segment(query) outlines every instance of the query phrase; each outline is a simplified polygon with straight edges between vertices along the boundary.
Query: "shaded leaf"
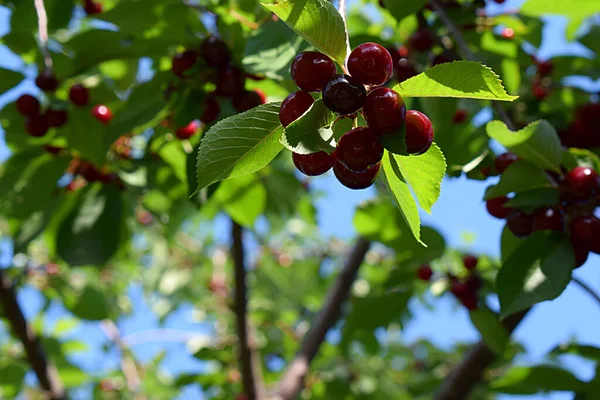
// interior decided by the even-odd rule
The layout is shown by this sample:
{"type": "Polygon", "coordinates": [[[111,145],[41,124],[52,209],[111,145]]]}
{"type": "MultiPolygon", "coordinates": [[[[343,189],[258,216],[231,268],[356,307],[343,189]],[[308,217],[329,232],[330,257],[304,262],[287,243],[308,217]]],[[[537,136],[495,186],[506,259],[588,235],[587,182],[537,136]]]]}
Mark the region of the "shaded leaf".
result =
{"type": "Polygon", "coordinates": [[[336,115],[324,105],[323,101],[319,99],[315,101],[309,110],[299,118],[294,121],[286,127],[280,141],[287,148],[296,153],[303,154],[311,154],[322,150],[332,154],[334,149],[329,143],[333,136],[333,132],[330,126],[336,115]]]}

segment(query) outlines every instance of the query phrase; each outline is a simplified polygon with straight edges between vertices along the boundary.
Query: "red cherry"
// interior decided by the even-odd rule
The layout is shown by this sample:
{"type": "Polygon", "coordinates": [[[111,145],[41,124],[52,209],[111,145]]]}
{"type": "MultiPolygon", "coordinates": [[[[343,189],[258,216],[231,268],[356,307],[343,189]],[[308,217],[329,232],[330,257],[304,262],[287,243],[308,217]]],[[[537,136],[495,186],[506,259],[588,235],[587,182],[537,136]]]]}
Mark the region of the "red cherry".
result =
{"type": "Polygon", "coordinates": [[[326,173],[334,165],[335,160],[334,156],[330,155],[323,151],[320,151],[315,153],[304,155],[296,153],[292,153],[292,160],[297,169],[304,174],[310,176],[317,176],[326,173]]]}
{"type": "Polygon", "coordinates": [[[50,127],[60,127],[64,125],[67,121],[67,111],[63,109],[58,109],[54,110],[50,109],[45,112],[48,123],[50,127]]]}
{"type": "Polygon", "coordinates": [[[505,172],[508,167],[515,162],[519,160],[519,157],[514,154],[509,152],[505,152],[505,153],[498,155],[494,161],[495,168],[497,173],[501,174],[505,172]]]}
{"type": "Polygon", "coordinates": [[[28,94],[24,94],[19,97],[16,102],[16,107],[18,112],[24,116],[29,117],[35,116],[40,114],[40,104],[38,100],[33,96],[28,94]]]}
{"type": "Polygon", "coordinates": [[[403,57],[396,65],[397,81],[402,82],[414,76],[419,75],[413,64],[407,59],[403,57]]]}
{"type": "Polygon", "coordinates": [[[456,297],[459,299],[469,295],[471,291],[467,285],[466,282],[463,282],[452,276],[451,281],[450,292],[456,297]]]}
{"type": "Polygon", "coordinates": [[[82,162],[78,169],[78,173],[88,182],[95,182],[103,180],[103,173],[99,170],[92,164],[88,162],[82,162]]]}
{"type": "Polygon", "coordinates": [[[49,129],[49,124],[47,119],[45,115],[39,116],[33,116],[28,118],[26,122],[26,132],[30,135],[36,137],[41,137],[45,135],[49,129]]]}
{"type": "Polygon", "coordinates": [[[247,111],[260,105],[265,103],[266,97],[264,93],[257,89],[253,89],[255,90],[242,92],[242,93],[237,95],[233,98],[232,103],[234,107],[238,112],[242,112],[247,111]]]}
{"type": "Polygon", "coordinates": [[[434,135],[433,128],[431,122],[427,116],[419,111],[414,110],[407,111],[405,122],[406,124],[406,146],[408,154],[418,155],[427,151],[430,147],[433,141],[434,135]]]}
{"type": "Polygon", "coordinates": [[[588,167],[578,166],[565,175],[562,185],[562,192],[565,199],[572,202],[584,201],[589,200],[597,196],[600,192],[600,178],[594,170],[588,167]]]}
{"type": "Polygon", "coordinates": [[[502,4],[506,1],[504,0],[494,0],[495,2],[499,4],[502,4]]]}
{"type": "Polygon", "coordinates": [[[511,28],[504,28],[501,33],[501,37],[502,36],[507,39],[512,39],[514,36],[514,30],[511,28]]]}
{"type": "Polygon", "coordinates": [[[193,67],[197,60],[199,54],[195,51],[188,50],[181,53],[175,55],[172,61],[172,65],[171,69],[174,74],[180,78],[184,78],[185,72],[193,67]]]}
{"type": "Polygon", "coordinates": [[[69,93],[69,97],[72,103],[78,106],[82,107],[87,105],[89,101],[89,90],[81,84],[75,84],[70,88],[69,93]]]}
{"type": "Polygon", "coordinates": [[[61,147],[49,145],[44,145],[44,150],[48,153],[53,155],[57,155],[62,152],[66,150],[66,149],[61,147]]]}
{"type": "Polygon", "coordinates": [[[210,36],[204,40],[201,46],[201,52],[202,56],[208,65],[212,67],[221,67],[226,66],[229,62],[231,58],[230,50],[225,43],[220,39],[214,36],[210,36]]]}
{"type": "Polygon", "coordinates": [[[402,57],[406,57],[406,55],[401,55],[400,53],[400,49],[396,48],[397,47],[389,46],[391,47],[386,47],[386,49],[389,53],[392,59],[393,67],[395,68],[397,64],[402,57]]]}
{"type": "Polygon", "coordinates": [[[435,66],[440,64],[452,62],[454,59],[452,55],[447,52],[443,52],[435,56],[432,62],[432,66],[435,66]]]}
{"type": "Polygon", "coordinates": [[[363,114],[368,125],[372,129],[378,134],[391,133],[395,132],[401,128],[404,123],[406,115],[406,107],[403,99],[398,93],[391,89],[381,87],[374,90],[368,94],[363,107],[363,114]]]}
{"type": "Polygon", "coordinates": [[[426,282],[430,281],[433,275],[433,271],[429,265],[427,264],[423,264],[418,268],[417,273],[417,277],[421,280],[426,282]]]}
{"type": "Polygon", "coordinates": [[[543,61],[537,63],[537,69],[540,76],[546,76],[550,75],[554,67],[552,61],[543,61]]]}
{"type": "Polygon", "coordinates": [[[314,102],[313,97],[307,91],[300,91],[289,94],[280,106],[279,117],[280,121],[284,127],[287,127],[289,124],[297,119],[309,109],[314,102]]]}
{"type": "Polygon", "coordinates": [[[137,221],[142,225],[148,226],[152,223],[153,217],[151,213],[149,211],[145,210],[141,210],[137,213],[136,217],[137,221]]]}
{"type": "Polygon", "coordinates": [[[470,274],[466,281],[466,285],[470,292],[476,292],[482,288],[483,284],[482,280],[479,276],[475,274],[470,274]]]}
{"type": "Polygon", "coordinates": [[[103,7],[101,3],[98,3],[91,0],[86,0],[85,2],[84,9],[87,15],[94,15],[99,14],[103,12],[103,7]]]}
{"type": "Polygon", "coordinates": [[[592,215],[582,216],[574,218],[571,222],[569,227],[572,241],[574,245],[577,245],[595,253],[600,254],[600,219],[592,215]]]}
{"type": "Polygon", "coordinates": [[[410,48],[418,52],[425,52],[430,50],[433,46],[435,42],[435,37],[433,33],[426,29],[419,29],[410,36],[409,40],[409,44],[410,48]]]}
{"type": "Polygon", "coordinates": [[[517,237],[525,237],[529,236],[532,232],[533,226],[533,220],[532,216],[525,213],[516,209],[512,209],[509,213],[506,218],[508,229],[517,237]]]}
{"type": "Polygon", "coordinates": [[[343,74],[333,75],[333,78],[327,83],[323,89],[322,94],[323,101],[328,109],[342,115],[349,115],[359,110],[363,106],[366,99],[366,89],[359,81],[348,75],[343,74]]]}
{"type": "Polygon", "coordinates": [[[220,96],[227,97],[232,97],[244,91],[245,83],[245,76],[244,72],[235,67],[231,67],[231,66],[219,71],[217,78],[216,87],[215,93],[220,96]]]}
{"type": "Polygon", "coordinates": [[[466,295],[460,299],[461,304],[470,311],[476,310],[478,307],[478,301],[477,296],[473,293],[468,294],[470,295],[466,295]]]}
{"type": "Polygon", "coordinates": [[[537,209],[533,214],[533,231],[551,230],[555,231],[562,232],[564,228],[564,217],[562,212],[560,209],[549,207],[537,209]]]}
{"type": "Polygon", "coordinates": [[[357,172],[347,169],[340,161],[334,163],[333,170],[336,177],[341,184],[351,189],[355,189],[355,190],[368,188],[370,186],[375,182],[380,169],[380,163],[362,172],[357,172]]]}
{"type": "Polygon", "coordinates": [[[388,51],[382,46],[376,43],[371,42],[367,42],[356,47],[351,53],[348,59],[347,64],[350,75],[366,85],[383,85],[392,75],[394,66],[392,57],[388,51]]]}
{"type": "Polygon", "coordinates": [[[457,124],[455,125],[461,124],[466,121],[467,117],[468,117],[468,113],[466,110],[462,109],[458,109],[455,113],[452,120],[453,124],[457,124]]]}
{"type": "Polygon", "coordinates": [[[44,70],[41,74],[36,77],[35,82],[38,87],[45,92],[53,92],[57,89],[59,85],[59,81],[51,70],[44,70]]]}
{"type": "Polygon", "coordinates": [[[183,127],[178,128],[175,133],[175,135],[178,139],[183,140],[188,139],[198,132],[199,126],[200,128],[200,124],[197,120],[193,120],[187,125],[183,127]]]}
{"type": "Polygon", "coordinates": [[[94,117],[100,122],[105,125],[106,125],[111,121],[112,117],[113,117],[112,112],[109,108],[104,105],[97,105],[92,108],[91,112],[94,117]]]}
{"type": "Polygon", "coordinates": [[[511,210],[511,208],[505,206],[505,203],[509,201],[509,197],[504,196],[492,199],[486,201],[486,207],[489,214],[499,219],[505,219],[511,210]]]}
{"type": "Polygon", "coordinates": [[[571,242],[573,249],[575,260],[575,264],[574,269],[577,268],[581,267],[587,261],[589,254],[589,249],[585,246],[582,245],[578,243],[573,240],[573,237],[571,237],[571,242]]]}
{"type": "Polygon", "coordinates": [[[303,52],[297,55],[291,65],[291,75],[293,80],[300,89],[310,92],[323,90],[325,86],[332,78],[336,74],[336,69],[332,60],[327,56],[319,52],[311,51],[303,52]]]}
{"type": "Polygon", "coordinates": [[[358,127],[344,134],[337,143],[336,152],[336,156],[338,161],[350,170],[358,172],[364,171],[380,162],[383,156],[384,150],[383,146],[379,140],[377,134],[369,127],[358,127]]]}
{"type": "Polygon", "coordinates": [[[209,96],[206,101],[205,109],[202,114],[199,120],[205,124],[209,124],[213,122],[217,119],[220,112],[220,107],[217,99],[212,96],[209,96]]]}
{"type": "Polygon", "coordinates": [[[466,269],[470,271],[474,270],[477,266],[478,262],[478,258],[472,255],[468,254],[463,256],[462,260],[464,265],[466,269]]]}

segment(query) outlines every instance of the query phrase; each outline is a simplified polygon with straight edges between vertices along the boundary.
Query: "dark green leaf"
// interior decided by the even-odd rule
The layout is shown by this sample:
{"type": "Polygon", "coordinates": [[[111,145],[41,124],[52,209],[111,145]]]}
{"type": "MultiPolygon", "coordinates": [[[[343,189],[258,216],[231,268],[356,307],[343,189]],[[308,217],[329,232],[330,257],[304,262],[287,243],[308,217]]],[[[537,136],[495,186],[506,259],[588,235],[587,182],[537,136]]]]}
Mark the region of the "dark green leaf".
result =
{"type": "Polygon", "coordinates": [[[384,4],[386,9],[390,12],[395,19],[399,22],[404,18],[409,15],[414,14],[421,10],[427,2],[427,0],[384,0],[384,4]]]}
{"type": "Polygon", "coordinates": [[[77,317],[87,320],[97,321],[105,319],[109,317],[108,300],[105,295],[100,289],[88,284],[83,290],[70,295],[65,298],[65,304],[69,310],[77,317]]]}
{"type": "Polygon", "coordinates": [[[558,391],[579,391],[585,389],[585,383],[579,380],[570,372],[555,366],[542,366],[524,367],[519,366],[510,368],[502,377],[491,382],[490,386],[493,390],[504,393],[513,394],[533,394],[541,392],[558,391]]]}
{"type": "Polygon", "coordinates": [[[0,92],[3,93],[7,91],[15,86],[21,82],[25,78],[21,73],[11,70],[3,68],[0,68],[0,92]]]}
{"type": "Polygon", "coordinates": [[[514,192],[525,192],[537,189],[553,189],[554,187],[547,175],[542,169],[535,165],[523,160],[519,160],[509,166],[505,172],[501,176],[499,183],[487,189],[484,198],[486,200],[493,199],[514,192]]]}
{"type": "Polygon", "coordinates": [[[322,150],[332,154],[334,149],[329,143],[333,136],[333,132],[330,126],[336,115],[328,109],[324,104],[322,100],[316,100],[307,112],[286,127],[280,141],[287,148],[299,154],[311,154],[322,150]]]}
{"type": "Polygon", "coordinates": [[[470,312],[471,321],[480,333],[482,338],[485,343],[496,355],[501,356],[503,353],[509,341],[509,337],[508,333],[499,320],[497,315],[486,307],[481,307],[470,312]]]}
{"type": "Polygon", "coordinates": [[[106,127],[97,121],[86,108],[74,108],[70,111],[68,123],[64,130],[64,133],[67,139],[69,147],[79,152],[82,158],[91,162],[98,167],[102,167],[106,160],[106,154],[109,149],[108,133],[106,127]]]}

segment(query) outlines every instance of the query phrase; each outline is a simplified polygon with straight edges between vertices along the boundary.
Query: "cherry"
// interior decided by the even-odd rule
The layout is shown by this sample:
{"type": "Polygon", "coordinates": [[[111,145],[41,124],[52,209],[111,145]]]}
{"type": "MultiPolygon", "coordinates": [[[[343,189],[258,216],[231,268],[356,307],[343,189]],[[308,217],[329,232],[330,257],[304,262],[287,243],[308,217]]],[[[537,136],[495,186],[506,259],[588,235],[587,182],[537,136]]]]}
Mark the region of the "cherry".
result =
{"type": "Polygon", "coordinates": [[[445,51],[435,56],[432,62],[432,66],[435,66],[440,64],[452,62],[454,60],[453,56],[449,53],[445,51]]]}
{"type": "MultiPolygon", "coordinates": [[[[386,49],[389,53],[392,59],[393,67],[395,68],[397,64],[402,57],[406,57],[406,55],[401,55],[401,50],[393,46],[388,46],[390,47],[386,47],[386,49]]],[[[405,50],[405,48],[403,48],[403,53],[405,50]]]]}
{"type": "Polygon", "coordinates": [[[471,294],[466,295],[461,298],[460,299],[461,304],[470,311],[476,310],[478,307],[478,301],[477,296],[473,293],[469,293],[471,294]]]}
{"type": "Polygon", "coordinates": [[[433,46],[435,42],[435,37],[432,32],[426,29],[419,29],[413,33],[409,39],[409,44],[410,48],[418,52],[425,52],[430,50],[433,46]]]}
{"type": "Polygon", "coordinates": [[[67,121],[67,111],[63,109],[56,109],[54,110],[50,109],[45,112],[45,116],[47,120],[50,127],[60,127],[64,125],[67,121]]]}
{"type": "Polygon", "coordinates": [[[529,236],[532,232],[533,228],[533,220],[532,216],[527,214],[520,210],[514,209],[509,212],[506,218],[508,229],[517,237],[525,237],[529,236]]]}
{"type": "Polygon", "coordinates": [[[333,78],[324,86],[322,93],[323,101],[327,108],[339,114],[346,115],[351,114],[357,111],[363,106],[366,99],[366,91],[364,86],[351,76],[343,74],[333,75],[333,78]]]}
{"type": "Polygon", "coordinates": [[[534,82],[532,86],[532,91],[533,95],[536,99],[540,101],[547,97],[549,94],[548,90],[538,82],[534,82]]]}
{"type": "Polygon", "coordinates": [[[137,213],[136,217],[137,221],[142,225],[147,226],[151,224],[153,220],[153,216],[152,215],[149,211],[145,210],[141,210],[137,213]]]}
{"type": "Polygon", "coordinates": [[[350,170],[337,160],[333,165],[333,170],[336,177],[341,184],[351,189],[355,189],[355,190],[368,188],[370,186],[374,183],[380,170],[381,163],[379,163],[363,172],[357,172],[350,170]]]}
{"type": "Polygon", "coordinates": [[[505,207],[505,203],[509,201],[509,198],[505,196],[502,196],[497,198],[491,199],[486,201],[486,207],[489,214],[499,219],[505,219],[509,213],[512,209],[509,207],[505,207]]]}
{"type": "Polygon", "coordinates": [[[382,46],[376,43],[371,42],[367,42],[356,47],[351,53],[348,59],[347,64],[350,75],[366,85],[381,85],[388,81],[392,75],[394,66],[392,57],[388,51],[382,46]]]}
{"type": "Polygon", "coordinates": [[[219,71],[217,78],[216,87],[215,93],[220,96],[227,97],[232,97],[244,91],[245,81],[245,76],[244,72],[239,69],[231,66],[219,71]]]}
{"type": "Polygon", "coordinates": [[[304,155],[296,153],[292,153],[292,160],[297,169],[304,174],[310,176],[317,176],[326,173],[333,165],[335,161],[335,157],[323,151],[320,151],[315,153],[304,155]]]}
{"type": "Polygon", "coordinates": [[[336,74],[336,69],[332,60],[327,56],[319,52],[311,51],[303,52],[297,55],[291,65],[291,75],[293,80],[300,89],[310,92],[323,90],[325,86],[332,78],[336,74]]]}
{"type": "Polygon", "coordinates": [[[417,273],[417,277],[421,280],[426,282],[430,281],[433,275],[433,271],[429,264],[423,264],[418,268],[417,273]]]}
{"type": "Polygon", "coordinates": [[[465,122],[468,116],[468,112],[466,110],[462,109],[458,109],[455,113],[452,120],[452,123],[457,125],[462,123],[465,122]]]}
{"type": "Polygon", "coordinates": [[[82,107],[87,105],[89,101],[89,91],[86,87],[81,84],[74,84],[69,91],[69,97],[72,103],[76,105],[82,107]]]}
{"type": "Polygon", "coordinates": [[[600,254],[600,219],[592,215],[585,216],[580,216],[573,219],[569,226],[571,237],[573,244],[579,245],[584,248],[595,253],[600,254]]]}
{"type": "Polygon", "coordinates": [[[427,116],[419,111],[415,110],[408,110],[406,116],[406,146],[408,154],[418,155],[427,151],[430,147],[433,141],[434,134],[431,122],[427,116]]]}
{"type": "Polygon", "coordinates": [[[266,97],[264,93],[257,89],[250,91],[245,91],[237,95],[233,98],[232,103],[234,107],[238,112],[242,112],[247,111],[258,106],[258,105],[265,104],[266,100],[266,97]]]}
{"type": "Polygon", "coordinates": [[[209,96],[206,101],[205,109],[199,119],[202,123],[207,124],[211,123],[217,119],[220,112],[220,108],[219,104],[217,100],[214,96],[209,96]]]}
{"type": "Polygon", "coordinates": [[[192,68],[196,62],[199,54],[195,51],[187,50],[182,53],[178,53],[173,57],[171,70],[177,77],[184,78],[186,71],[192,68]]]}
{"type": "Polygon", "coordinates": [[[214,36],[210,36],[204,40],[201,46],[201,54],[204,59],[209,66],[214,67],[226,66],[229,63],[231,56],[229,49],[225,43],[220,39],[214,36]]]}
{"type": "Polygon", "coordinates": [[[512,39],[514,36],[514,30],[511,28],[504,28],[501,33],[501,36],[505,38],[506,39],[512,39]]]}
{"type": "Polygon", "coordinates": [[[16,104],[17,111],[24,116],[29,117],[35,116],[40,114],[40,104],[38,100],[34,96],[27,94],[23,94],[17,99],[16,104]]]}
{"type": "Polygon", "coordinates": [[[99,14],[103,12],[103,7],[101,3],[94,2],[93,0],[86,0],[84,5],[84,9],[87,15],[94,15],[99,14]]]}
{"type": "Polygon", "coordinates": [[[375,132],[369,127],[359,127],[351,130],[343,135],[337,144],[336,152],[337,160],[347,168],[353,171],[360,172],[364,171],[380,162],[383,156],[384,149],[375,132]]]}
{"type": "Polygon", "coordinates": [[[406,58],[402,58],[396,65],[396,69],[397,81],[402,82],[414,76],[419,75],[413,64],[406,58]]]}
{"type": "Polygon", "coordinates": [[[550,75],[553,70],[554,66],[552,62],[553,61],[543,61],[537,63],[537,69],[540,76],[546,76],[550,75]]]}
{"type": "Polygon", "coordinates": [[[112,112],[109,108],[104,105],[97,105],[92,108],[91,112],[94,117],[95,118],[100,122],[105,125],[106,125],[111,121],[113,116],[112,112]]]}
{"type": "Polygon", "coordinates": [[[82,162],[78,170],[79,174],[88,182],[94,182],[101,181],[103,177],[103,173],[99,170],[92,164],[88,162],[82,162]]]}
{"type": "Polygon", "coordinates": [[[65,148],[51,145],[44,145],[44,150],[48,153],[53,155],[57,155],[66,150],[65,148]]]}
{"type": "Polygon", "coordinates": [[[36,77],[35,81],[36,85],[42,90],[46,92],[53,92],[57,89],[59,85],[59,81],[51,70],[44,70],[41,74],[36,77]]]}
{"type": "Polygon", "coordinates": [[[26,132],[30,135],[36,137],[40,137],[45,135],[49,129],[49,124],[47,119],[45,115],[38,115],[36,116],[32,116],[27,119],[26,124],[26,132]]]}
{"type": "Polygon", "coordinates": [[[589,250],[587,247],[577,243],[573,241],[573,238],[571,238],[571,242],[573,249],[575,260],[575,264],[574,268],[578,268],[582,266],[587,261],[589,254],[589,250]]]}
{"type": "Polygon", "coordinates": [[[503,4],[505,1],[506,0],[493,0],[498,4],[503,4]]]}
{"type": "Polygon", "coordinates": [[[477,257],[476,257],[472,255],[468,254],[463,256],[462,260],[464,265],[467,270],[471,271],[475,269],[477,267],[478,261],[477,257]]]}
{"type": "Polygon", "coordinates": [[[514,154],[510,152],[506,152],[497,156],[494,161],[494,165],[497,173],[501,174],[505,172],[508,167],[515,162],[519,160],[519,157],[514,154]]]}
{"type": "Polygon", "coordinates": [[[310,108],[314,101],[313,97],[307,91],[298,91],[288,95],[281,105],[279,113],[279,118],[283,126],[286,127],[292,122],[298,118],[310,108]]]}
{"type": "Polygon", "coordinates": [[[175,135],[178,139],[183,140],[188,139],[198,132],[198,130],[200,126],[199,122],[197,120],[193,120],[187,125],[183,127],[178,128],[175,133],[175,135]]]}
{"type": "Polygon", "coordinates": [[[466,281],[466,285],[468,289],[472,292],[476,292],[482,288],[483,284],[482,280],[479,276],[475,274],[470,274],[466,281]]]}
{"type": "Polygon", "coordinates": [[[456,297],[459,299],[461,299],[466,296],[468,296],[471,292],[471,291],[467,285],[466,282],[462,282],[455,277],[452,277],[451,280],[450,292],[456,297]]]}
{"type": "Polygon", "coordinates": [[[404,123],[406,115],[406,107],[403,99],[398,93],[391,89],[381,87],[371,91],[367,96],[363,108],[363,114],[369,127],[373,129],[377,134],[392,133],[401,128],[404,123]]]}
{"type": "Polygon", "coordinates": [[[594,170],[588,167],[582,166],[578,166],[566,174],[563,181],[562,186],[563,195],[566,200],[574,202],[585,201],[597,196],[600,192],[600,178],[594,170]]]}
{"type": "Polygon", "coordinates": [[[546,207],[535,210],[533,214],[533,231],[551,230],[555,231],[562,232],[564,228],[564,218],[563,214],[560,209],[550,207],[546,207]]]}

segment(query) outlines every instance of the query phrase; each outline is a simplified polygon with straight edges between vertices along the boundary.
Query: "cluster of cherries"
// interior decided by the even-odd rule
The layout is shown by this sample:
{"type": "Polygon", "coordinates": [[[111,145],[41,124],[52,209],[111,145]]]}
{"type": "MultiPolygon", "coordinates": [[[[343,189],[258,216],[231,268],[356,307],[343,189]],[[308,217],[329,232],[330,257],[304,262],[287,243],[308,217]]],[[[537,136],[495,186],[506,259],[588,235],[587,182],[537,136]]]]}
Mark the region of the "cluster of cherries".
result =
{"type": "MultiPolygon", "coordinates": [[[[479,291],[482,287],[483,283],[476,271],[478,260],[474,255],[467,254],[462,257],[464,266],[468,272],[468,275],[462,279],[450,273],[447,275],[450,283],[450,291],[463,306],[470,310],[474,310],[478,308],[479,291]]],[[[423,264],[418,268],[417,273],[418,278],[423,281],[429,282],[433,276],[433,271],[429,264],[423,264]]]]}
{"type": "MultiPolygon", "coordinates": [[[[551,207],[540,207],[530,214],[518,209],[505,205],[510,199],[506,196],[491,199],[486,202],[487,211],[493,216],[500,219],[505,219],[508,228],[517,237],[526,237],[536,231],[549,231],[568,232],[575,255],[575,268],[584,264],[590,251],[600,255],[600,219],[593,215],[595,209],[600,203],[600,176],[591,168],[584,166],[578,166],[562,175],[552,173],[548,174],[559,186],[561,201],[560,205],[551,207]]],[[[505,153],[498,156],[495,161],[495,169],[502,174],[518,157],[511,153],[505,153]]]]}
{"type": "Polygon", "coordinates": [[[588,103],[583,105],[576,110],[573,121],[566,130],[559,132],[561,141],[564,146],[588,149],[600,147],[600,132],[598,128],[600,125],[600,103],[588,103]]]}
{"type": "Polygon", "coordinates": [[[218,117],[220,112],[219,97],[231,99],[233,107],[239,112],[244,112],[266,102],[266,95],[258,89],[252,90],[245,90],[246,79],[259,80],[263,78],[247,74],[241,69],[231,63],[232,59],[230,50],[225,42],[215,36],[210,36],[202,42],[199,50],[189,49],[175,55],[172,60],[172,73],[183,80],[193,77],[198,68],[204,68],[199,63],[201,59],[207,68],[208,79],[214,83],[216,87],[214,92],[209,94],[205,102],[205,110],[198,120],[191,121],[187,126],[177,128],[175,132],[176,136],[181,139],[188,139],[200,129],[200,123],[209,124],[215,121],[218,117]]]}
{"type": "Polygon", "coordinates": [[[340,138],[332,154],[322,151],[306,155],[293,153],[293,161],[298,170],[307,175],[314,176],[323,174],[333,167],[334,174],[343,185],[352,189],[363,189],[372,185],[380,171],[380,163],[384,153],[383,139],[385,134],[391,136],[406,132],[405,141],[407,152],[414,155],[422,154],[428,150],[433,140],[433,130],[430,120],[422,113],[415,110],[407,111],[402,97],[394,90],[380,86],[387,82],[393,74],[394,66],[392,57],[386,49],[377,43],[362,43],[352,51],[347,62],[348,74],[338,74],[332,60],[322,53],[313,51],[300,53],[294,60],[291,66],[291,77],[301,90],[290,94],[282,103],[279,115],[282,125],[286,127],[309,110],[315,100],[309,92],[321,92],[324,106],[343,117],[355,118],[360,109],[368,126],[354,128],[340,138]]]}
{"type": "Polygon", "coordinates": [[[549,77],[554,68],[554,64],[549,60],[543,61],[539,60],[535,57],[531,57],[536,68],[536,72],[533,80],[532,87],[532,93],[535,98],[540,101],[547,97],[550,93],[550,81],[549,77]]]}

